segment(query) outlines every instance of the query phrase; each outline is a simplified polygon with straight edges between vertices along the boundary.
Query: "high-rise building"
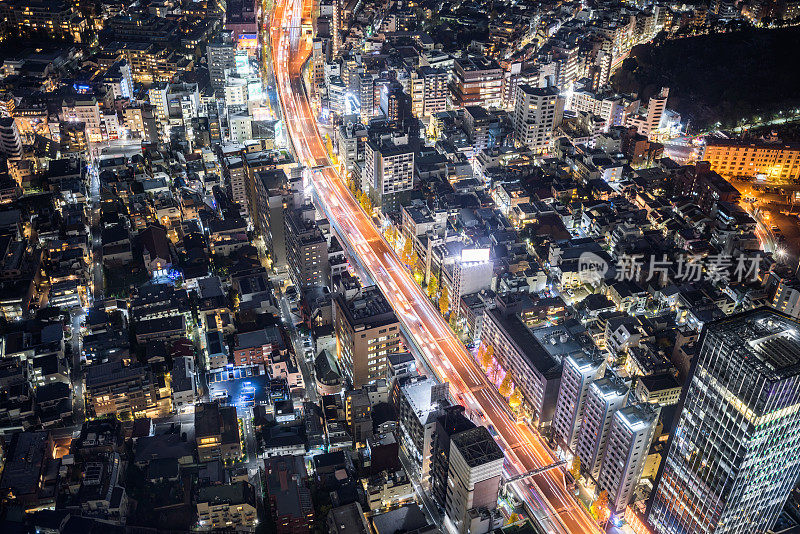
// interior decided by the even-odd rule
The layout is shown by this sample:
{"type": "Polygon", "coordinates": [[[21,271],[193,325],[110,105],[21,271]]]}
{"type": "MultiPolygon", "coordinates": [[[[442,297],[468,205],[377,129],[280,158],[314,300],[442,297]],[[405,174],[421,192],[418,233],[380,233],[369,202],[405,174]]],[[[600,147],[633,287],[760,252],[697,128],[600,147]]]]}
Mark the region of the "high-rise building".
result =
{"type": "MultiPolygon", "coordinates": [[[[460,534],[477,531],[472,529],[471,520],[475,515],[475,511],[486,510],[494,510],[497,506],[497,502],[505,455],[487,429],[481,426],[453,435],[450,442],[448,481],[445,509],[446,516],[453,523],[460,534]]],[[[490,532],[491,528],[482,532],[490,532]]]]}
{"type": "Polygon", "coordinates": [[[568,450],[574,451],[576,446],[584,415],[586,398],[590,387],[592,383],[602,377],[604,370],[604,359],[599,356],[583,353],[567,356],[564,360],[564,365],[556,408],[553,420],[553,429],[556,440],[568,450]]]}
{"type": "Polygon", "coordinates": [[[408,135],[397,135],[387,134],[376,139],[368,141],[365,148],[365,160],[362,178],[362,189],[365,193],[370,194],[374,202],[389,210],[393,209],[398,202],[397,194],[413,189],[414,180],[414,145],[410,141],[408,135]]]}
{"type": "Polygon", "coordinates": [[[560,124],[563,117],[564,99],[559,96],[557,88],[551,86],[543,88],[522,85],[517,88],[517,97],[514,112],[514,134],[517,142],[536,152],[546,152],[551,148],[553,131],[560,124]]]}
{"type": "Polygon", "coordinates": [[[391,399],[397,415],[399,430],[398,434],[402,450],[419,476],[423,487],[428,491],[432,483],[430,476],[433,446],[432,445],[436,419],[443,414],[448,405],[449,383],[438,383],[430,377],[414,374],[396,380],[393,385],[391,399]]]}
{"type": "Polygon", "coordinates": [[[4,117],[0,119],[0,153],[9,158],[19,158],[22,153],[22,144],[18,128],[13,117],[4,117]]]}
{"type": "Polygon", "coordinates": [[[412,114],[416,117],[430,116],[434,114],[445,110],[447,106],[448,88],[448,74],[447,70],[428,66],[423,66],[411,73],[412,114]]]}
{"type": "Polygon", "coordinates": [[[211,85],[216,91],[224,87],[226,78],[226,69],[232,71],[235,66],[234,55],[235,57],[235,47],[230,35],[227,33],[219,39],[207,45],[207,56],[209,76],[211,85]]]}
{"type": "Polygon", "coordinates": [[[386,378],[387,368],[387,354],[399,351],[400,337],[399,322],[387,300],[375,285],[361,289],[354,298],[346,299],[341,295],[336,295],[334,301],[335,329],[340,367],[355,389],[381,378],[386,378]]]}
{"type": "Polygon", "coordinates": [[[328,244],[324,235],[315,222],[304,219],[299,211],[286,211],[285,216],[286,229],[285,234],[287,258],[290,276],[297,287],[305,289],[314,286],[328,286],[328,279],[329,265],[327,260],[328,256],[328,244]]]}
{"type": "Polygon", "coordinates": [[[500,107],[502,103],[503,85],[503,71],[500,65],[494,60],[479,56],[455,59],[450,85],[451,98],[453,106],[459,108],[469,106],[480,106],[488,108],[500,107]]]}
{"type": "Polygon", "coordinates": [[[651,442],[657,425],[660,408],[653,404],[639,404],[622,408],[613,415],[609,436],[598,479],[599,487],[608,492],[610,509],[616,513],[623,512],[632,499],[645,465],[650,449],[651,442]]]}
{"type": "Polygon", "coordinates": [[[450,442],[453,435],[472,429],[476,426],[465,414],[465,407],[458,405],[444,407],[444,413],[435,419],[431,442],[431,466],[430,470],[431,494],[438,505],[444,508],[446,501],[449,466],[450,442]]]}
{"type": "Polygon", "coordinates": [[[646,110],[642,110],[638,101],[634,102],[632,112],[626,121],[626,126],[631,126],[636,128],[638,133],[649,138],[658,130],[665,111],[670,89],[665,87],[661,89],[658,95],[650,98],[646,110]]]}
{"type": "Polygon", "coordinates": [[[764,533],[773,527],[800,473],[800,323],[772,309],[759,308],[707,324],[701,337],[699,353],[692,369],[688,387],[680,404],[681,410],[657,479],[647,519],[656,534],[724,534],[764,533]]]}
{"type": "Polygon", "coordinates": [[[591,474],[592,478],[597,479],[607,442],[613,416],[615,412],[624,407],[628,392],[628,388],[621,379],[613,376],[600,379],[594,382],[589,388],[584,411],[584,418],[579,435],[576,452],[584,471],[591,474]]]}

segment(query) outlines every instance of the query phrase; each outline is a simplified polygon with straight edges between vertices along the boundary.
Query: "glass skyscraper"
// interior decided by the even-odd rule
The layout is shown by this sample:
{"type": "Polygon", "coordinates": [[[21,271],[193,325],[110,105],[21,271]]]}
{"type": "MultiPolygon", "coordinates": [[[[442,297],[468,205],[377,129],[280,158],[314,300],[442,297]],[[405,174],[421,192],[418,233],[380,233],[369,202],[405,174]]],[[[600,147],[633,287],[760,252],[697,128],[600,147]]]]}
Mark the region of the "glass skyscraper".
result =
{"type": "Polygon", "coordinates": [[[775,522],[800,473],[800,323],[771,309],[761,308],[739,314],[707,325],[668,451],[657,480],[647,519],[656,534],[744,533],[751,534],[765,533],[775,522]]]}

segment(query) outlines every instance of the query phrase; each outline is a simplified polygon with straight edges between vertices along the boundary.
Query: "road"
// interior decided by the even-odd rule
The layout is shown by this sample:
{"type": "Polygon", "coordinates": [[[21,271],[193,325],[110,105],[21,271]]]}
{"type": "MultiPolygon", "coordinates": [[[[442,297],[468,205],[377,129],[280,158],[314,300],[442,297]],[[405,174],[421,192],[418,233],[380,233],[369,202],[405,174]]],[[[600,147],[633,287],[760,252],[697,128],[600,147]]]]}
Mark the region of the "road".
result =
{"type": "MultiPolygon", "coordinates": [[[[482,410],[489,424],[493,425],[505,450],[507,461],[514,471],[521,473],[554,463],[554,455],[537,432],[525,423],[512,421],[506,412],[504,401],[487,380],[477,365],[383,238],[370,219],[361,209],[329,162],[302,80],[302,69],[311,49],[310,35],[301,35],[302,0],[278,0],[271,25],[272,58],[280,98],[287,129],[299,161],[312,169],[312,180],[318,204],[361,264],[370,274],[393,305],[407,337],[440,380],[449,382],[451,391],[463,396],[464,402],[474,410],[482,410]]],[[[600,532],[598,525],[575,500],[566,488],[562,471],[555,469],[528,479],[522,487],[525,500],[534,509],[542,509],[549,518],[546,527],[553,532],[584,533],[600,532]]]]}

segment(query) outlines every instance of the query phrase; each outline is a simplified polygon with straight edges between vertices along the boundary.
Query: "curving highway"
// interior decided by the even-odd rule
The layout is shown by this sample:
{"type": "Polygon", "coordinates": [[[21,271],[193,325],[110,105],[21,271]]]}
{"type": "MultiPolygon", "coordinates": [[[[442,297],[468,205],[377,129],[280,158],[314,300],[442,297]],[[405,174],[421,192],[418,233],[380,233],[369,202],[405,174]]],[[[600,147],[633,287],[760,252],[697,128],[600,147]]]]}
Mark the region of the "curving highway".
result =
{"type": "MultiPolygon", "coordinates": [[[[474,413],[483,413],[484,423],[493,426],[505,451],[509,470],[520,474],[553,463],[554,455],[536,431],[523,422],[516,422],[508,416],[505,401],[488,382],[485,376],[376,228],[369,216],[364,213],[334,169],[329,166],[328,157],[303,85],[302,74],[303,66],[311,51],[310,36],[301,31],[303,0],[277,0],[269,30],[272,47],[272,61],[285,124],[299,162],[310,168],[321,167],[312,172],[313,186],[321,207],[358,259],[391,302],[410,340],[424,355],[429,367],[437,374],[439,379],[450,383],[450,390],[474,413]]],[[[537,518],[552,532],[575,533],[601,533],[597,524],[575,500],[565,486],[563,471],[553,469],[514,484],[518,495],[536,512],[537,518]]]]}

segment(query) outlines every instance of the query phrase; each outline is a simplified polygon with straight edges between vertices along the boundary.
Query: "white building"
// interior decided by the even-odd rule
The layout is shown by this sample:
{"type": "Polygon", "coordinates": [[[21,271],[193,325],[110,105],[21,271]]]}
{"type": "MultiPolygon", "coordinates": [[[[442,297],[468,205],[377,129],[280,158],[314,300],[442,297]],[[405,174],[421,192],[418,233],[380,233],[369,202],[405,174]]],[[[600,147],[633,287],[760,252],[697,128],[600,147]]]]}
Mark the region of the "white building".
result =
{"type": "Polygon", "coordinates": [[[460,298],[464,295],[478,292],[485,289],[492,289],[493,263],[489,256],[490,249],[486,249],[463,249],[461,258],[454,262],[452,269],[452,277],[448,295],[450,299],[450,310],[458,310],[460,298]]]}
{"type": "Polygon", "coordinates": [[[487,429],[481,426],[451,436],[445,511],[446,517],[451,521],[459,534],[482,534],[491,530],[475,531],[471,527],[470,512],[483,509],[492,510],[496,508],[505,455],[487,429]]]}
{"type": "Polygon", "coordinates": [[[365,163],[362,178],[362,190],[368,194],[373,194],[375,200],[383,203],[384,197],[413,189],[414,177],[414,148],[409,143],[408,135],[386,135],[374,141],[367,141],[365,149],[365,163]]]}
{"type": "Polygon", "coordinates": [[[248,82],[245,78],[228,76],[225,81],[224,92],[225,103],[229,112],[234,111],[240,111],[246,108],[248,101],[248,82]]]}
{"type": "Polygon", "coordinates": [[[607,491],[612,512],[621,513],[631,501],[643,471],[657,423],[660,409],[657,405],[647,404],[627,406],[613,415],[607,446],[600,471],[598,482],[600,488],[607,491]]]}
{"type": "Polygon", "coordinates": [[[564,365],[556,408],[553,420],[553,429],[556,439],[570,451],[574,451],[583,419],[586,399],[591,384],[603,376],[605,364],[603,358],[584,354],[566,356],[564,360],[564,365]]]}
{"type": "Polygon", "coordinates": [[[171,374],[172,396],[172,402],[173,410],[178,414],[194,412],[194,405],[197,399],[197,386],[194,359],[190,357],[179,357],[174,360],[171,374]]]}
{"type": "Polygon", "coordinates": [[[636,127],[638,133],[649,138],[654,135],[660,127],[662,119],[664,115],[669,94],[669,88],[662,88],[659,94],[649,99],[646,111],[641,110],[639,101],[636,101],[631,107],[631,113],[626,121],[626,125],[636,127]]]}
{"type": "Polygon", "coordinates": [[[551,147],[554,129],[561,123],[564,107],[564,99],[558,95],[558,90],[554,87],[539,88],[528,85],[520,85],[517,90],[517,97],[514,112],[514,134],[517,142],[536,152],[547,152],[551,147]]]}
{"type": "Polygon", "coordinates": [[[584,418],[579,435],[576,454],[580,460],[583,471],[591,474],[592,478],[597,478],[610,430],[613,414],[624,406],[628,392],[627,386],[620,380],[615,377],[607,377],[596,381],[589,387],[584,414],[584,418]]]}
{"type": "Polygon", "coordinates": [[[444,69],[423,66],[411,73],[411,84],[410,91],[412,99],[412,114],[416,117],[426,117],[445,110],[447,106],[447,101],[449,92],[448,85],[448,71],[444,69]]]}
{"type": "Polygon", "coordinates": [[[253,138],[252,125],[253,120],[251,116],[245,112],[232,114],[228,116],[229,135],[230,141],[241,144],[253,138]]]}

